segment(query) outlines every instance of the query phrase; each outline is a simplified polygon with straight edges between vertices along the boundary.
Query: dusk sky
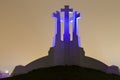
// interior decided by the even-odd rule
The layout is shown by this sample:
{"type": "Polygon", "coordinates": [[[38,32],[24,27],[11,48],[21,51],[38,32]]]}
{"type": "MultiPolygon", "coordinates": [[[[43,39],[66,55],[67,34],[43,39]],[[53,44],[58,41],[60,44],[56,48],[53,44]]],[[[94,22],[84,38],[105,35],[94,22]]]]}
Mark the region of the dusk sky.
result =
{"type": "Polygon", "coordinates": [[[48,53],[49,48],[52,46],[52,42],[54,34],[55,20],[56,19],[52,18],[52,13],[56,11],[56,10],[60,10],[60,8],[64,8],[64,5],[70,5],[70,8],[73,8],[75,12],[76,11],[80,12],[81,14],[81,18],[79,21],[79,35],[81,38],[81,45],[84,49],[86,53],[84,54],[86,55],[99,60],[107,64],[108,65],[116,65],[120,67],[120,0],[0,0],[0,71],[4,71],[8,70],[10,72],[13,70],[16,65],[25,65],[29,63],[34,60],[47,55],[48,53]]]}

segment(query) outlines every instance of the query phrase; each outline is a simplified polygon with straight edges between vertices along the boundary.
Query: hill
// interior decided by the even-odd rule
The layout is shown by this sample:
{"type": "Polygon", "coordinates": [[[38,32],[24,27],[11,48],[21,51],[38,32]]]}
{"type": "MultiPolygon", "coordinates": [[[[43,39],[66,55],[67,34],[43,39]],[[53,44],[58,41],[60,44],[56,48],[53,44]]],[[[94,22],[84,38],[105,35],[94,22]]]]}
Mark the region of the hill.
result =
{"type": "Polygon", "coordinates": [[[31,71],[28,73],[15,76],[3,79],[0,79],[1,80],[120,80],[120,76],[112,74],[107,74],[104,72],[92,69],[80,67],[78,66],[53,66],[55,67],[43,68],[42,68],[31,71]]]}

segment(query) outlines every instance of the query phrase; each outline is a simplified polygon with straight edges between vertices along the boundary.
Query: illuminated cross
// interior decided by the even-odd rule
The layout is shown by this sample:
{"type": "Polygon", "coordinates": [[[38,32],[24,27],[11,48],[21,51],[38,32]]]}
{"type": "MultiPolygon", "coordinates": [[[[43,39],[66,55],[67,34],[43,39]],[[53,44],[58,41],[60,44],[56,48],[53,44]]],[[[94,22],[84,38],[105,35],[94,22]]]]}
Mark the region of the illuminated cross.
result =
{"type": "Polygon", "coordinates": [[[53,13],[53,18],[54,16],[57,20],[56,25],[56,30],[54,31],[58,31],[54,34],[57,35],[57,39],[60,40],[61,36],[61,27],[60,16],[60,12],[58,11],[55,12],[57,13],[53,13]]]}
{"type": "Polygon", "coordinates": [[[77,32],[78,28],[77,30],[78,26],[78,20],[80,17],[80,13],[76,13],[78,12],[76,10],[73,14],[73,36],[78,34],[78,30],[77,32]]]}
{"type": "Polygon", "coordinates": [[[64,56],[65,54],[64,60],[65,58],[65,64],[69,64],[69,56],[68,56],[70,52],[69,53],[70,49],[70,40],[69,27],[69,13],[74,11],[72,10],[74,9],[70,9],[69,6],[65,6],[65,8],[60,10],[62,11],[60,12],[64,12],[64,54],[65,52],[64,56]]]}
{"type": "Polygon", "coordinates": [[[70,40],[69,27],[69,13],[73,11],[73,9],[70,9],[69,6],[65,6],[65,8],[60,10],[62,11],[60,12],[64,12],[65,16],[64,14],[64,39],[65,41],[69,41],[70,40]]]}

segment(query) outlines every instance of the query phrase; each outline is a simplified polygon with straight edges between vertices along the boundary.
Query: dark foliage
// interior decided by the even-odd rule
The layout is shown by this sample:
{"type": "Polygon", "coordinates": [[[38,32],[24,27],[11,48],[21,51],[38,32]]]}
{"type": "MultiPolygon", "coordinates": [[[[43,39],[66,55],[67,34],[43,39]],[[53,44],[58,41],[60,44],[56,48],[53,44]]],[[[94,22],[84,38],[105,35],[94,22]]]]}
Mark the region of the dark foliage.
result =
{"type": "Polygon", "coordinates": [[[86,68],[81,67],[77,66],[57,66],[53,67],[47,68],[42,68],[31,71],[29,73],[15,76],[3,79],[0,79],[1,80],[120,80],[120,76],[112,74],[107,74],[103,72],[97,70],[86,68]]]}

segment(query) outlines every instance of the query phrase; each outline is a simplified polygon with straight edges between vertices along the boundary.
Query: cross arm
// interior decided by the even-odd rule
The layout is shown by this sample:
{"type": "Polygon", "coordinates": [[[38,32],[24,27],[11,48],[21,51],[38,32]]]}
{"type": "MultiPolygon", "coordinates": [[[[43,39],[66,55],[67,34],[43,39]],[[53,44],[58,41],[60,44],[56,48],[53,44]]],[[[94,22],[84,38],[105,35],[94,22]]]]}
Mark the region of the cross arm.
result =
{"type": "Polygon", "coordinates": [[[73,10],[72,8],[71,10],[67,4],[64,9],[62,7],[61,12],[72,12],[73,10]]]}
{"type": "Polygon", "coordinates": [[[74,13],[74,17],[76,18],[80,18],[80,12],[79,14],[76,10],[74,13]]]}
{"type": "Polygon", "coordinates": [[[60,18],[60,12],[58,11],[57,10],[55,14],[55,11],[52,15],[53,17],[60,18]]]}

